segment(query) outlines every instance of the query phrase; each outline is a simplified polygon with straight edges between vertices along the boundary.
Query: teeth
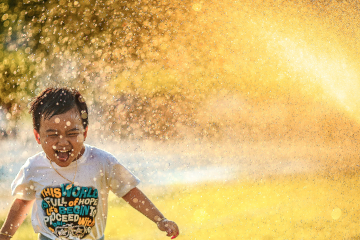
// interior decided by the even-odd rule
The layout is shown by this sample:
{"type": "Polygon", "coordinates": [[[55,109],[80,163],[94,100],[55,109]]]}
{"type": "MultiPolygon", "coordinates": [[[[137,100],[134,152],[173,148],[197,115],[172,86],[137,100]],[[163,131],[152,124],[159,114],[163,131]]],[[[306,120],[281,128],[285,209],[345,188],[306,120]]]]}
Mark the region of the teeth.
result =
{"type": "Polygon", "coordinates": [[[63,150],[59,150],[59,152],[67,152],[69,151],[63,150]]]}

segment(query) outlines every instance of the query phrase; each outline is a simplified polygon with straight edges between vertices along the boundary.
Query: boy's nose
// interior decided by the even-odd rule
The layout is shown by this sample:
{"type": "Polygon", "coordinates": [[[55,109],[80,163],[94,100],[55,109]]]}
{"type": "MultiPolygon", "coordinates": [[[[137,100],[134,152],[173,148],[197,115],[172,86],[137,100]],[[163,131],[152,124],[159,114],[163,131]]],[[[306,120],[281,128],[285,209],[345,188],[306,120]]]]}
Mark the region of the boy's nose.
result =
{"type": "Polygon", "coordinates": [[[65,137],[61,135],[60,135],[58,143],[59,146],[65,146],[69,145],[69,142],[66,137],[65,137]]]}

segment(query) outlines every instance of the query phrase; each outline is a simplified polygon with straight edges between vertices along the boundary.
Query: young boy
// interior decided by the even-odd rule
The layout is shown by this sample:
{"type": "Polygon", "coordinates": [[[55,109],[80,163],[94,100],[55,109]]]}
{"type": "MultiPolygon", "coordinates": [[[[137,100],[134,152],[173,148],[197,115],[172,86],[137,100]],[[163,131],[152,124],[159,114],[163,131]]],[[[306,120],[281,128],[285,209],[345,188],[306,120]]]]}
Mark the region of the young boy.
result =
{"type": "Polygon", "coordinates": [[[144,194],[136,187],[140,181],[117,161],[115,157],[104,151],[84,144],[88,129],[88,111],[87,106],[82,96],[78,91],[65,88],[48,88],[39,95],[32,103],[30,111],[32,113],[35,139],[42,147],[44,151],[28,159],[21,169],[12,185],[12,193],[16,198],[12,205],[7,218],[0,231],[0,240],[11,238],[26,217],[32,206],[32,224],[35,232],[39,234],[39,240],[68,239],[90,239],[95,240],[104,239],[104,233],[107,217],[107,202],[109,190],[126,201],[133,207],[157,224],[158,228],[174,238],[179,235],[179,229],[175,223],[166,219],[144,194]]]}

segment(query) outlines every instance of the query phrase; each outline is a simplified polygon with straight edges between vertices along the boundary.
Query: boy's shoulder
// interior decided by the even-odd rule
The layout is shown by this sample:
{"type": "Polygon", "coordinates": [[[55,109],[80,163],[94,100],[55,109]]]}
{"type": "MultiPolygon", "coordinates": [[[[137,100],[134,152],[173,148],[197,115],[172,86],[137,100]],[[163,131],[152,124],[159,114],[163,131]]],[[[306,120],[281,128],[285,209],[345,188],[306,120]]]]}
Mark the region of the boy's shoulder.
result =
{"type": "Polygon", "coordinates": [[[41,166],[42,165],[48,165],[49,163],[46,157],[46,154],[42,151],[28,158],[24,165],[26,166],[26,165],[30,166],[33,165],[37,165],[41,166]]]}
{"type": "Polygon", "coordinates": [[[85,144],[86,149],[85,156],[86,158],[100,160],[116,160],[116,157],[112,154],[102,149],[89,145],[85,144]]]}
{"type": "Polygon", "coordinates": [[[23,164],[21,168],[24,169],[25,173],[34,173],[32,172],[41,169],[49,169],[50,165],[49,161],[48,161],[44,152],[40,152],[28,158],[23,164]]]}

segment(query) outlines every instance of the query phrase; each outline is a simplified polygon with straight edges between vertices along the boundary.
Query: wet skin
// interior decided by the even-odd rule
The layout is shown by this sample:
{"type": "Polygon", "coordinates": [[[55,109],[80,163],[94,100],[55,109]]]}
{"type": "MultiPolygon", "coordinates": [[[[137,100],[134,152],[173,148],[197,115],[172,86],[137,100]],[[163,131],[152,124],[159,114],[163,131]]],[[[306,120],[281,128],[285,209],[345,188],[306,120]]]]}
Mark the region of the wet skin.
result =
{"type": "Polygon", "coordinates": [[[67,167],[74,161],[81,157],[85,150],[84,142],[87,135],[87,128],[84,129],[78,109],[75,107],[65,113],[53,116],[49,119],[41,118],[39,133],[34,129],[35,140],[41,145],[47,157],[61,167],[67,167]]]}

